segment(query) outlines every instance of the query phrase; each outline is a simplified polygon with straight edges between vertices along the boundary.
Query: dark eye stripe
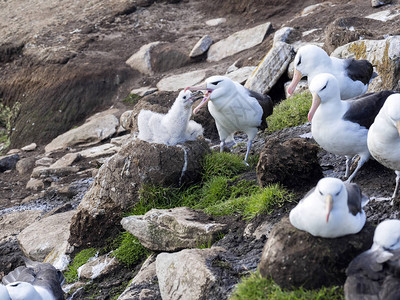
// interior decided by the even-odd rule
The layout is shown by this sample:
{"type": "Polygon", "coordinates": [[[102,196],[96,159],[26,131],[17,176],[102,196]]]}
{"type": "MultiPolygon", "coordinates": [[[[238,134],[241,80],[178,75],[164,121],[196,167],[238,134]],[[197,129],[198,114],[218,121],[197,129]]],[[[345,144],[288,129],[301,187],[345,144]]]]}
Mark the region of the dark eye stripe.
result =
{"type": "Polygon", "coordinates": [[[219,83],[223,80],[219,80],[219,81],[212,82],[213,85],[218,85],[218,83],[219,83]]]}
{"type": "Polygon", "coordinates": [[[326,83],[326,84],[320,91],[324,90],[327,86],[328,83],[326,83]]]}
{"type": "Polygon", "coordinates": [[[297,66],[301,64],[301,56],[299,56],[299,60],[298,61],[297,66]]]}

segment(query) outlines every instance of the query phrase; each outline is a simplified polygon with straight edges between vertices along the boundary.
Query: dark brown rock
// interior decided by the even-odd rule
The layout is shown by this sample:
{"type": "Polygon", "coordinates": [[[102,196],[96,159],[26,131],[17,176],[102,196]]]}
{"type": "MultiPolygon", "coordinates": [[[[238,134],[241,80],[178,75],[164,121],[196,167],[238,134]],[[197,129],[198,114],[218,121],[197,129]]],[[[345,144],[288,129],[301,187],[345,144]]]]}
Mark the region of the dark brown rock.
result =
{"type": "Polygon", "coordinates": [[[3,239],[0,243],[0,282],[3,276],[4,276],[19,266],[24,265],[23,254],[21,250],[15,236],[7,239],[3,239]]]}
{"type": "Polygon", "coordinates": [[[20,158],[18,154],[13,154],[15,155],[12,155],[0,157],[0,172],[2,172],[13,169],[16,165],[20,158]]]}
{"type": "Polygon", "coordinates": [[[284,288],[294,288],[303,287],[307,289],[315,289],[323,287],[321,286],[343,285],[346,279],[345,271],[351,260],[364,251],[371,247],[375,227],[367,222],[363,229],[357,234],[331,239],[315,237],[308,233],[297,229],[291,225],[288,217],[284,217],[279,223],[277,223],[271,232],[268,240],[265,245],[259,266],[260,273],[264,276],[270,277],[279,285],[284,288]]]}
{"type": "Polygon", "coordinates": [[[272,183],[280,183],[289,188],[293,188],[301,186],[305,184],[309,185],[317,182],[322,176],[322,171],[317,156],[319,147],[308,140],[301,138],[294,138],[283,141],[278,137],[269,138],[260,154],[260,158],[256,168],[257,176],[259,185],[263,187],[272,183]]]}
{"type": "Polygon", "coordinates": [[[200,164],[205,153],[209,151],[207,143],[202,138],[195,141],[176,146],[168,146],[161,144],[151,144],[138,140],[134,140],[122,147],[121,151],[108,160],[100,169],[93,185],[83,198],[71,223],[69,243],[77,248],[84,247],[101,246],[108,237],[117,232],[123,212],[135,205],[139,199],[138,194],[141,187],[145,184],[151,184],[159,186],[178,186],[198,181],[200,173],[200,164]],[[185,170],[185,150],[187,157],[187,165],[185,170]]]}
{"type": "Polygon", "coordinates": [[[338,47],[357,40],[362,39],[383,39],[382,32],[380,29],[384,24],[384,22],[376,20],[366,18],[356,17],[346,17],[344,18],[338,18],[325,29],[325,39],[324,48],[329,54],[338,47]]]}

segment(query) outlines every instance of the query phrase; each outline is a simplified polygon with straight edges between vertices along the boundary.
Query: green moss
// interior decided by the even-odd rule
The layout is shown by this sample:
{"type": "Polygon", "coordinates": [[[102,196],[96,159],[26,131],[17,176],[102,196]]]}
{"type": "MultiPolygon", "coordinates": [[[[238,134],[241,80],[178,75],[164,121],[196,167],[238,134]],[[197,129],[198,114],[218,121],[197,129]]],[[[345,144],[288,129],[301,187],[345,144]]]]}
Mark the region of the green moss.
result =
{"type": "Polygon", "coordinates": [[[313,300],[335,300],[344,299],[343,290],[339,287],[335,286],[327,288],[323,288],[318,290],[305,290],[301,288],[297,290],[290,291],[286,291],[281,288],[271,279],[264,278],[257,272],[245,278],[238,284],[230,299],[231,300],[249,300],[247,299],[258,300],[272,299],[279,300],[298,300],[302,299],[313,300]]]}
{"type": "Polygon", "coordinates": [[[206,208],[205,207],[205,212],[212,215],[218,216],[239,214],[243,216],[244,219],[251,219],[259,214],[266,213],[271,213],[277,207],[282,207],[284,204],[293,200],[293,194],[292,194],[278,184],[274,184],[262,189],[260,188],[254,188],[251,194],[242,196],[237,198],[233,197],[226,201],[215,204],[206,208]]]}
{"type": "Polygon", "coordinates": [[[90,249],[85,249],[78,253],[74,258],[72,264],[68,266],[68,270],[64,273],[65,278],[67,283],[72,283],[78,280],[78,271],[77,273],[78,268],[87,263],[89,259],[95,256],[98,251],[97,250],[93,248],[88,248],[90,249]]]}
{"type": "Polygon", "coordinates": [[[203,181],[207,181],[210,178],[216,176],[223,176],[232,177],[248,169],[248,167],[244,164],[243,159],[239,156],[231,153],[219,152],[218,153],[214,152],[205,156],[203,163],[203,181]]]}
{"type": "Polygon", "coordinates": [[[113,253],[114,257],[115,257],[126,266],[129,267],[135,266],[147,256],[149,255],[149,251],[143,246],[141,244],[138,239],[131,234],[127,232],[122,232],[119,238],[121,239],[120,245],[113,253]]]}
{"type": "Polygon", "coordinates": [[[12,125],[14,122],[20,110],[21,105],[18,101],[11,107],[9,107],[2,103],[2,99],[0,99],[0,129],[4,127],[4,129],[0,131],[0,144],[4,144],[0,147],[0,154],[3,152],[2,149],[5,150],[9,147],[10,143],[10,135],[12,131],[12,125]]]}
{"type": "Polygon", "coordinates": [[[132,105],[132,106],[136,104],[139,100],[142,97],[136,94],[130,94],[121,101],[125,103],[125,104],[132,105]]]}
{"type": "Polygon", "coordinates": [[[267,120],[268,125],[267,132],[271,133],[285,128],[297,126],[301,125],[307,122],[307,118],[308,112],[311,106],[312,99],[312,95],[308,92],[304,92],[292,96],[284,100],[276,106],[275,105],[273,114],[268,117],[267,120]]]}

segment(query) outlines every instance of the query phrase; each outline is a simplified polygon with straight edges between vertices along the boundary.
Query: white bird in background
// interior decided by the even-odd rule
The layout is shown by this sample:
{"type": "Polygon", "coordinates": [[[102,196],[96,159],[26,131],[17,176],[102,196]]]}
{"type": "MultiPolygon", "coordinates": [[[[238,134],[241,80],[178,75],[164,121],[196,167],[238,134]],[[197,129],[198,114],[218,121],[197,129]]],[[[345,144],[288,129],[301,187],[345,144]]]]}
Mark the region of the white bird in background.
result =
{"type": "Polygon", "coordinates": [[[386,167],[395,170],[396,176],[396,183],[394,192],[391,198],[393,205],[393,201],[396,196],[398,190],[400,178],[400,94],[394,94],[389,96],[382,108],[376,117],[374,122],[369,129],[367,143],[368,141],[368,147],[371,154],[376,160],[386,167]]]}
{"type": "Polygon", "coordinates": [[[26,266],[20,266],[2,278],[2,283],[5,285],[0,285],[0,292],[1,300],[60,300],[64,299],[63,292],[61,288],[64,281],[64,277],[61,272],[54,268],[51,264],[34,262],[27,259],[25,259],[26,266]]]}
{"type": "Polygon", "coordinates": [[[380,299],[384,300],[393,299],[400,299],[400,220],[391,219],[383,221],[376,227],[373,240],[373,244],[371,248],[357,256],[349,265],[346,271],[347,277],[344,287],[345,297],[348,300],[371,299],[380,299]]]}
{"type": "Polygon", "coordinates": [[[335,76],[338,81],[340,89],[340,98],[344,100],[364,94],[368,90],[368,85],[372,78],[376,76],[373,70],[372,64],[368,60],[341,59],[329,56],[324,50],[317,46],[313,45],[306,45],[299,48],[294,60],[294,73],[292,81],[288,88],[288,93],[292,95],[297,85],[303,76],[307,76],[309,85],[315,76],[322,73],[329,73],[335,76]]]}
{"type": "Polygon", "coordinates": [[[247,89],[240,84],[231,80],[227,77],[221,76],[214,76],[207,78],[203,86],[189,87],[185,90],[203,90],[207,91],[203,100],[194,110],[194,114],[203,106],[208,102],[208,108],[215,121],[221,143],[220,146],[221,152],[227,143],[234,143],[234,133],[237,131],[242,131],[246,133],[248,137],[247,149],[245,157],[245,162],[247,165],[247,161],[253,141],[259,129],[267,128],[266,117],[272,114],[273,108],[273,103],[268,95],[262,95],[247,89]]]}
{"type": "Polygon", "coordinates": [[[367,142],[368,129],[372,124],[376,116],[386,100],[394,91],[385,91],[363,95],[346,101],[340,100],[339,88],[337,80],[332,74],[324,73],[316,76],[312,81],[309,88],[313,96],[312,104],[308,116],[309,121],[312,122],[311,127],[312,135],[316,142],[324,149],[329,152],[346,157],[346,172],[347,182],[351,181],[362,166],[370,158],[370,153],[368,149],[367,142]],[[360,158],[354,172],[349,176],[352,159],[356,154],[360,158]]]}
{"type": "Polygon", "coordinates": [[[289,217],[291,224],[298,229],[306,231],[313,235],[328,238],[334,238],[359,232],[364,226],[366,219],[365,211],[361,208],[368,202],[368,198],[362,194],[360,188],[354,183],[345,183],[336,178],[327,177],[320,180],[317,185],[304,196],[300,201],[296,207],[291,210],[289,217]]]}
{"type": "Polygon", "coordinates": [[[201,95],[192,93],[191,91],[181,91],[167,114],[162,114],[146,110],[141,110],[138,116],[138,129],[139,131],[138,138],[151,143],[157,143],[169,145],[175,145],[190,140],[194,140],[199,136],[203,134],[203,129],[201,125],[190,119],[192,113],[192,109],[193,102],[201,98],[201,95]]]}

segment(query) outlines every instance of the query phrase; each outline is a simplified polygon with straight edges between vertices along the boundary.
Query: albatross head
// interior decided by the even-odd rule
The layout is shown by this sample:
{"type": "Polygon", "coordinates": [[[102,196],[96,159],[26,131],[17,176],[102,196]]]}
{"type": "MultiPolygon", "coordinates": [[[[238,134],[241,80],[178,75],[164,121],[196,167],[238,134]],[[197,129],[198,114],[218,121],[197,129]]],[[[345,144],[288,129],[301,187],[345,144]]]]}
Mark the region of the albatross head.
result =
{"type": "Polygon", "coordinates": [[[193,93],[189,90],[182,90],[179,94],[177,98],[178,101],[181,101],[182,104],[185,109],[189,109],[195,101],[202,98],[202,93],[197,92],[193,93]]]}
{"type": "Polygon", "coordinates": [[[313,71],[315,71],[320,66],[322,66],[327,63],[325,62],[330,59],[326,52],[318,46],[312,45],[306,45],[299,48],[295,57],[294,62],[294,72],[292,80],[288,88],[289,95],[292,95],[297,85],[303,76],[307,76],[313,71]]]}
{"type": "Polygon", "coordinates": [[[14,300],[21,300],[25,299],[34,300],[42,300],[41,296],[36,290],[33,286],[33,285],[27,282],[15,282],[8,284],[6,287],[8,291],[10,298],[14,300]]]}
{"type": "Polygon", "coordinates": [[[235,88],[235,84],[232,80],[227,77],[223,76],[212,76],[205,80],[205,82],[199,86],[188,87],[184,90],[199,90],[206,91],[205,96],[200,104],[194,109],[194,114],[210,100],[213,100],[224,96],[225,95],[229,95],[235,88]]]}
{"type": "Polygon", "coordinates": [[[334,206],[340,206],[347,203],[346,199],[347,191],[344,184],[340,179],[327,177],[320,180],[317,185],[315,191],[317,197],[323,202],[325,206],[326,220],[327,224],[329,221],[329,217],[334,206]]]}
{"type": "Polygon", "coordinates": [[[332,100],[340,100],[340,91],[338,82],[336,78],[331,74],[326,73],[322,73],[314,77],[310,85],[309,89],[312,94],[313,98],[311,107],[308,114],[308,119],[310,123],[317,109],[321,103],[326,103],[332,100]]]}
{"type": "Polygon", "coordinates": [[[386,100],[382,109],[389,120],[397,130],[400,137],[400,94],[392,94],[386,100]]]}

